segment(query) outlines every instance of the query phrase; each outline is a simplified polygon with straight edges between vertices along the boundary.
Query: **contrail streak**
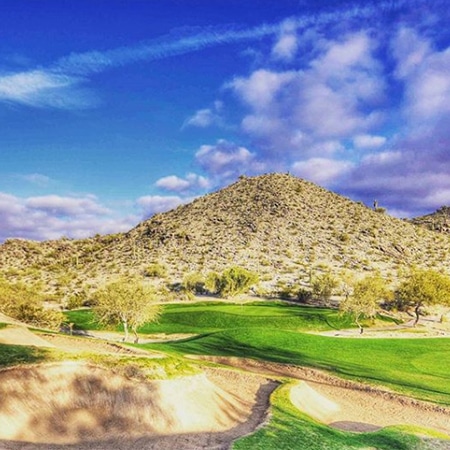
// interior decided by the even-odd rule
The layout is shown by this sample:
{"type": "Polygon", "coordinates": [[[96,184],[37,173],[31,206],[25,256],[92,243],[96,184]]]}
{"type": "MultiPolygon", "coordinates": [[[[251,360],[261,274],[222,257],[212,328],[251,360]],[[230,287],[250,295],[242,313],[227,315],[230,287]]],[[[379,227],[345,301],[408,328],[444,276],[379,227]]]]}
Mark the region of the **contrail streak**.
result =
{"type": "Polygon", "coordinates": [[[280,23],[264,24],[250,28],[240,28],[236,26],[227,26],[202,28],[178,29],[166,35],[135,46],[121,47],[104,51],[91,51],[83,53],[73,53],[57,60],[52,64],[21,72],[0,75],[0,101],[9,101],[23,103],[32,106],[50,106],[58,108],[68,108],[87,107],[94,102],[92,93],[79,87],[89,82],[89,76],[119,67],[139,62],[149,62],[199,51],[221,45],[256,41],[265,38],[276,37],[282,34],[286,24],[289,23],[289,32],[295,31],[299,33],[311,27],[330,27],[334,25],[353,21],[358,25],[368,19],[372,25],[377,19],[383,19],[385,15],[414,10],[419,11],[422,6],[428,9],[444,5],[446,0],[429,1],[425,0],[385,0],[373,5],[359,5],[355,3],[350,4],[345,8],[290,17],[280,23]]]}
{"type": "MultiPolygon", "coordinates": [[[[174,32],[151,41],[134,47],[121,47],[105,51],[94,51],[83,53],[74,53],[57,61],[48,69],[54,72],[62,72],[72,75],[87,75],[100,72],[117,66],[121,66],[140,61],[153,61],[198,51],[218,45],[258,40],[265,37],[274,36],[281,32],[283,22],[274,24],[264,24],[253,28],[241,29],[234,27],[211,27],[196,33],[191,30],[190,34],[179,32],[174,32]]],[[[364,6],[354,5],[345,10],[340,10],[290,18],[290,23],[298,30],[304,29],[311,26],[322,26],[344,21],[358,19],[367,19],[376,16],[401,10],[406,7],[410,8],[418,5],[430,3],[423,0],[399,0],[397,1],[384,1],[374,5],[364,6]]]]}

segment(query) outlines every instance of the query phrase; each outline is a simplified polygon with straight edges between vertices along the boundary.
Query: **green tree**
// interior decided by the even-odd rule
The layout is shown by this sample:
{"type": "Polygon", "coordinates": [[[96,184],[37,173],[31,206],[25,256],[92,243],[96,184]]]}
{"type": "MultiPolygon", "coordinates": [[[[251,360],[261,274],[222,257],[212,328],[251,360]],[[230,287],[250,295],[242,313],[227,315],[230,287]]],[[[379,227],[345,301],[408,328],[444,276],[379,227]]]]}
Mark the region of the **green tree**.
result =
{"type": "Polygon", "coordinates": [[[206,280],[205,287],[211,292],[216,293],[222,297],[226,298],[233,297],[246,293],[252,286],[258,282],[258,276],[257,274],[239,266],[233,266],[223,271],[220,275],[214,272],[209,273],[206,280]]]}
{"type": "Polygon", "coordinates": [[[414,307],[415,318],[414,327],[419,322],[420,316],[420,311],[423,306],[437,304],[450,305],[450,277],[434,270],[428,269],[421,269],[413,268],[399,286],[395,292],[395,299],[398,304],[414,307]]]}
{"type": "Polygon", "coordinates": [[[368,276],[361,280],[355,282],[353,286],[353,292],[347,294],[345,299],[341,303],[340,308],[342,312],[353,316],[355,322],[359,328],[361,335],[364,330],[361,321],[362,318],[372,318],[376,316],[381,301],[389,300],[392,296],[392,292],[386,285],[385,280],[379,275],[374,275],[372,276],[368,276]]]}
{"type": "Polygon", "coordinates": [[[311,283],[312,293],[313,297],[326,301],[329,301],[334,292],[338,285],[338,281],[336,279],[331,273],[328,272],[321,275],[314,277],[311,283]]]}
{"type": "Polygon", "coordinates": [[[44,296],[39,290],[33,289],[19,283],[10,283],[4,280],[0,280],[0,312],[29,325],[56,330],[58,330],[64,318],[61,312],[45,308],[43,304],[44,296]]]}
{"type": "Polygon", "coordinates": [[[186,274],[183,278],[181,286],[183,291],[189,298],[193,298],[195,294],[203,294],[205,290],[205,281],[204,277],[201,273],[197,272],[193,272],[186,274]]]}
{"type": "Polygon", "coordinates": [[[108,325],[115,324],[122,324],[124,329],[124,341],[128,340],[130,328],[135,337],[134,343],[138,342],[137,328],[145,323],[157,321],[162,311],[162,306],[158,302],[158,296],[154,289],[143,285],[138,279],[130,278],[122,278],[118,280],[110,283],[95,293],[94,298],[95,302],[94,311],[100,323],[108,325]]]}

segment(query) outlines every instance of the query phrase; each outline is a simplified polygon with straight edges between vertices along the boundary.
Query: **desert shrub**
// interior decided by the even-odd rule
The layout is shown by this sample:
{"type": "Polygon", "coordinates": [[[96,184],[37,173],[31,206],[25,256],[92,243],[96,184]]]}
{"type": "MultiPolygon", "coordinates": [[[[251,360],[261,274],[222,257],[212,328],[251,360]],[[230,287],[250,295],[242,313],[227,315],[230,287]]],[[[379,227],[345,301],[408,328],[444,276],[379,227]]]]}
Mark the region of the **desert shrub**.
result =
{"type": "Polygon", "coordinates": [[[385,280],[378,274],[376,274],[354,282],[352,293],[348,295],[340,305],[340,311],[353,317],[355,322],[359,328],[361,333],[363,333],[363,326],[360,319],[367,318],[374,318],[380,308],[380,303],[388,301],[392,298],[392,292],[388,287],[385,280]]]}
{"type": "Polygon", "coordinates": [[[212,271],[207,274],[205,281],[205,286],[206,290],[210,292],[212,294],[218,294],[220,289],[220,285],[221,275],[214,271],[212,271]]]}
{"type": "Polygon", "coordinates": [[[144,272],[144,276],[154,278],[163,278],[167,276],[167,268],[165,265],[158,263],[153,263],[145,268],[144,272]]]}
{"type": "Polygon", "coordinates": [[[205,294],[205,281],[204,277],[201,273],[197,272],[193,272],[185,275],[182,282],[182,286],[185,291],[194,294],[205,294]]]}
{"type": "Polygon", "coordinates": [[[69,297],[66,303],[65,307],[70,310],[80,308],[84,306],[92,306],[93,302],[90,300],[88,294],[83,290],[84,291],[77,292],[76,292],[70,296],[69,297]]]}
{"type": "Polygon", "coordinates": [[[313,297],[326,301],[330,299],[338,285],[336,278],[328,272],[321,275],[314,277],[311,282],[312,294],[313,297]]]}
{"type": "Polygon", "coordinates": [[[291,300],[295,298],[297,293],[297,286],[293,284],[281,281],[277,283],[276,290],[276,296],[284,300],[291,300]]]}
{"type": "Polygon", "coordinates": [[[61,312],[44,308],[43,303],[43,298],[42,294],[21,284],[14,284],[0,280],[0,311],[5,314],[15,319],[26,323],[33,326],[58,330],[64,318],[61,312]]]}
{"type": "Polygon", "coordinates": [[[299,288],[296,296],[298,301],[302,303],[306,303],[312,299],[312,292],[309,290],[305,288],[299,288]]]}
{"type": "Polygon", "coordinates": [[[234,266],[225,270],[220,274],[213,272],[209,273],[206,279],[205,286],[207,290],[214,294],[217,294],[222,297],[234,297],[247,292],[252,286],[258,282],[258,276],[257,274],[239,266],[234,266]]]}

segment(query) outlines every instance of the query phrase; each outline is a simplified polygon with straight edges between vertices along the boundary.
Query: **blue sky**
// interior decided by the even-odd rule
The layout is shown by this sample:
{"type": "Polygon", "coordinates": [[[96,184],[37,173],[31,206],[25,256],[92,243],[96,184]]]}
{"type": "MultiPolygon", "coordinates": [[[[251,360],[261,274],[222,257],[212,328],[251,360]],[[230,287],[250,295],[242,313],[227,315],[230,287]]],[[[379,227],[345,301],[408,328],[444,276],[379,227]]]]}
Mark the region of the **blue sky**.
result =
{"type": "Polygon", "coordinates": [[[371,206],[375,199],[392,214],[401,217],[425,214],[450,203],[450,23],[446,0],[414,0],[370,2],[275,0],[1,0],[0,13],[0,241],[10,237],[53,239],[63,236],[76,238],[127,230],[154,213],[161,212],[233,182],[240,174],[253,175],[277,171],[289,172],[371,206]]]}

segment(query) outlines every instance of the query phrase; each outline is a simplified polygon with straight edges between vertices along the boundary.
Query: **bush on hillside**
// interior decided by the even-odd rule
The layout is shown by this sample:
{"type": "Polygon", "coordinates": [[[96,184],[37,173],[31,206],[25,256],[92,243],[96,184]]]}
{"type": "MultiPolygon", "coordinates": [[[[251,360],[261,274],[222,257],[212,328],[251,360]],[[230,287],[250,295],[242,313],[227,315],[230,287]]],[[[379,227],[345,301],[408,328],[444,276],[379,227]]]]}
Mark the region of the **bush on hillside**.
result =
{"type": "Polygon", "coordinates": [[[20,321],[32,326],[56,330],[58,330],[64,319],[64,317],[61,312],[44,308],[43,303],[43,295],[21,284],[12,284],[0,279],[0,311],[12,318],[20,321]]]}
{"type": "Polygon", "coordinates": [[[166,266],[162,264],[158,263],[154,263],[150,265],[144,270],[144,276],[154,278],[164,278],[168,275],[167,274],[168,271],[166,266]]]}
{"type": "Polygon", "coordinates": [[[321,275],[314,277],[311,283],[312,292],[312,296],[317,299],[328,302],[338,286],[338,281],[332,274],[328,272],[321,275]]]}
{"type": "Polygon", "coordinates": [[[197,272],[193,272],[185,275],[182,282],[182,286],[185,292],[193,294],[193,295],[198,294],[205,294],[205,281],[204,277],[201,273],[197,272]]]}
{"type": "Polygon", "coordinates": [[[225,298],[235,297],[239,295],[244,294],[249,291],[250,288],[258,282],[258,276],[257,274],[239,266],[234,266],[225,270],[220,274],[213,272],[209,273],[206,280],[205,287],[212,293],[225,298]]]}

